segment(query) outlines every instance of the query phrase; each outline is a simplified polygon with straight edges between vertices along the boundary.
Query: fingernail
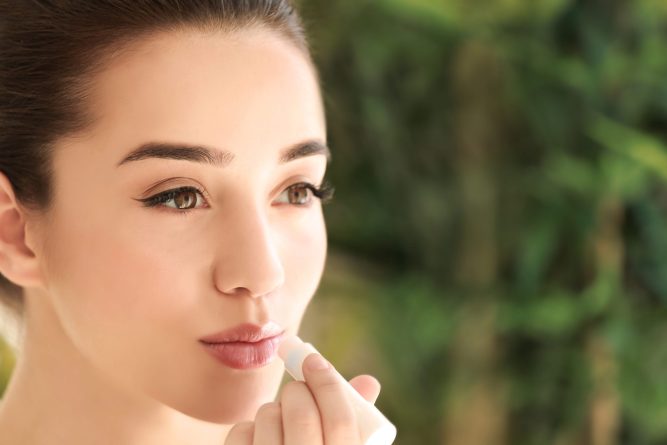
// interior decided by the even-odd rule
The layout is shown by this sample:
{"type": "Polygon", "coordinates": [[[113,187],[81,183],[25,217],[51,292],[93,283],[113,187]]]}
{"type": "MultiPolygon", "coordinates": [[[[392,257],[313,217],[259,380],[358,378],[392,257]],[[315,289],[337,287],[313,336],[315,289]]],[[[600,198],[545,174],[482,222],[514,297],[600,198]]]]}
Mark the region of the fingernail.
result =
{"type": "Polygon", "coordinates": [[[317,371],[324,370],[329,368],[329,362],[322,357],[321,355],[317,354],[316,354],[315,358],[311,359],[310,360],[308,365],[310,370],[317,371]]]}

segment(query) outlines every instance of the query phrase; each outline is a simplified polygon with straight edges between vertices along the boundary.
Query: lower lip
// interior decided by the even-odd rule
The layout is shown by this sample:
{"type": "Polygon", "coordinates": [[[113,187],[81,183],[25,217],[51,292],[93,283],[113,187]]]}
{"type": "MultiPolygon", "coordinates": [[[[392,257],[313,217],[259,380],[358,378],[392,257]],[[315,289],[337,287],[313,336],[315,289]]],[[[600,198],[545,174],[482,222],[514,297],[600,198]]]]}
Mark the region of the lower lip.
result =
{"type": "Polygon", "coordinates": [[[252,369],[262,367],[271,362],[276,355],[281,338],[281,334],[258,342],[238,342],[216,343],[202,343],[209,352],[224,365],[236,369],[252,369]]]}

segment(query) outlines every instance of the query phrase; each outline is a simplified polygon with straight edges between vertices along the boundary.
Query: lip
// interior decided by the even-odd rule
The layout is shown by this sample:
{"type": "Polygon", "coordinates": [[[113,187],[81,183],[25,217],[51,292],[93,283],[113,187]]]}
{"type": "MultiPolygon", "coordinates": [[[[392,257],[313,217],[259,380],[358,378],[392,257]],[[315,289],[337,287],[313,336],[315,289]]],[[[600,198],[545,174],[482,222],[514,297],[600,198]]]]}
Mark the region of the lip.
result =
{"type": "Polygon", "coordinates": [[[280,325],[274,322],[270,322],[262,326],[258,326],[251,323],[243,323],[226,330],[200,338],[199,341],[205,343],[249,342],[258,342],[264,339],[276,336],[284,332],[280,325]]]}
{"type": "Polygon", "coordinates": [[[225,365],[235,369],[251,369],[264,366],[271,362],[277,354],[278,347],[283,337],[284,331],[278,324],[271,322],[261,327],[250,323],[244,323],[227,330],[210,335],[199,339],[200,342],[211,355],[225,365]]]}

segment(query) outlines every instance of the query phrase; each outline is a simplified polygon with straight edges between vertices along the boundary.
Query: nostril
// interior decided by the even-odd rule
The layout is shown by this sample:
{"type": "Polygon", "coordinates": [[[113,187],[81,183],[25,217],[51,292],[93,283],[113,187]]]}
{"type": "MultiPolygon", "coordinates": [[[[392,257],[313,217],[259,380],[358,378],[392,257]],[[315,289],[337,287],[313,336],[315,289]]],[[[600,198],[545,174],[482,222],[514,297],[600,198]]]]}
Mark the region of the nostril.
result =
{"type": "Polygon", "coordinates": [[[241,296],[249,296],[252,294],[251,293],[247,288],[243,287],[237,287],[230,290],[221,291],[222,293],[227,295],[236,297],[241,296]]]}
{"type": "Polygon", "coordinates": [[[242,297],[247,297],[255,299],[260,298],[270,298],[276,292],[272,291],[268,293],[255,294],[245,287],[237,287],[227,291],[219,291],[228,296],[237,298],[242,297]]]}

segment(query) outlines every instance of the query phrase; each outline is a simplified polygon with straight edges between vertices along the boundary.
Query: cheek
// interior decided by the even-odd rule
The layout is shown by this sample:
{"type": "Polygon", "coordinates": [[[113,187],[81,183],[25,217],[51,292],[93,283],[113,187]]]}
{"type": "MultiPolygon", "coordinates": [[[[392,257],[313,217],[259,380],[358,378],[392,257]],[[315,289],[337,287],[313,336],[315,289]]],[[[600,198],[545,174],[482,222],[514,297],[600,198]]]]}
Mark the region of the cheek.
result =
{"type": "Polygon", "coordinates": [[[195,255],[196,246],[186,240],[170,237],[154,229],[151,234],[121,218],[116,218],[115,223],[107,225],[99,221],[94,224],[60,224],[60,229],[55,229],[50,263],[52,283],[51,296],[55,310],[66,334],[78,352],[115,381],[179,408],[200,402],[202,391],[195,382],[201,382],[208,358],[198,347],[196,340],[204,326],[210,326],[204,302],[211,293],[211,281],[206,279],[202,260],[196,264],[189,262],[195,255]],[[184,362],[178,367],[171,366],[176,353],[184,362]],[[185,382],[174,386],[175,381],[185,382]],[[103,238],[98,233],[107,233],[103,238]]]}
{"type": "Polygon", "coordinates": [[[291,260],[301,264],[302,268],[312,267],[317,268],[321,265],[326,255],[327,245],[326,231],[323,217],[321,212],[313,211],[312,215],[308,215],[308,217],[298,223],[284,230],[284,235],[287,240],[286,243],[287,255],[291,260]],[[310,262],[314,264],[306,264],[310,262]]]}
{"type": "Polygon", "coordinates": [[[80,224],[81,219],[55,225],[51,233],[53,239],[50,245],[48,271],[54,306],[64,326],[74,342],[87,349],[92,347],[113,349],[129,342],[137,344],[148,337],[153,330],[148,328],[166,320],[172,320],[187,312],[188,296],[197,293],[183,294],[179,282],[195,282],[194,277],[187,277],[188,269],[179,264],[178,256],[169,254],[167,249],[139,230],[131,230],[131,225],[119,218],[106,223],[102,221],[91,221],[87,224],[80,224]]]}
{"type": "Polygon", "coordinates": [[[289,305],[293,312],[303,312],[315,293],[320,282],[325,265],[327,250],[327,238],[324,220],[321,212],[313,212],[303,224],[299,224],[297,230],[293,227],[284,231],[284,241],[282,247],[283,266],[285,267],[287,294],[284,299],[289,305]]]}

